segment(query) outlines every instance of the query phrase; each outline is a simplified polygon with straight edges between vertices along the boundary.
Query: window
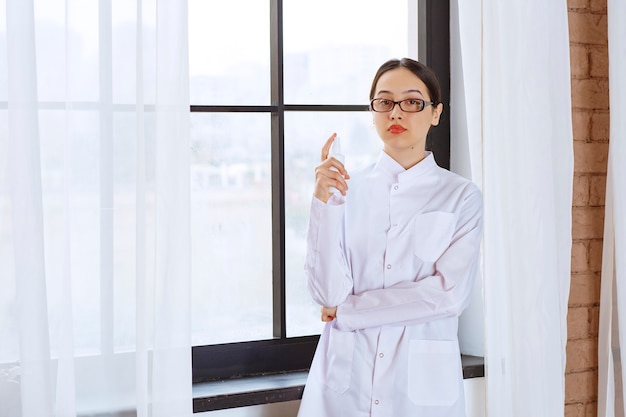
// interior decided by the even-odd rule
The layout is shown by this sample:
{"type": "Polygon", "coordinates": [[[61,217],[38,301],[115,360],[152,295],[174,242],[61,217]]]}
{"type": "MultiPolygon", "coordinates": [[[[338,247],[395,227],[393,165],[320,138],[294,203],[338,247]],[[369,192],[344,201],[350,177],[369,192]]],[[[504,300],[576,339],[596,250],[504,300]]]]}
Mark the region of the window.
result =
{"type": "MultiPolygon", "coordinates": [[[[369,86],[379,64],[392,57],[416,56],[418,9],[417,0],[394,0],[383,3],[375,0],[318,1],[310,4],[295,0],[241,0],[229,2],[189,0],[191,146],[193,318],[192,323],[194,381],[241,375],[308,369],[322,325],[318,307],[307,293],[303,268],[307,220],[313,184],[313,167],[317,164],[321,145],[333,132],[339,133],[349,169],[354,169],[373,160],[381,148],[367,109],[369,86]]],[[[449,74],[447,6],[424,4],[424,36],[429,30],[428,63],[441,74],[449,74]]],[[[449,167],[448,119],[432,133],[442,137],[434,151],[440,165],[449,167]]],[[[449,90],[447,77],[441,77],[446,104],[449,90]]]]}

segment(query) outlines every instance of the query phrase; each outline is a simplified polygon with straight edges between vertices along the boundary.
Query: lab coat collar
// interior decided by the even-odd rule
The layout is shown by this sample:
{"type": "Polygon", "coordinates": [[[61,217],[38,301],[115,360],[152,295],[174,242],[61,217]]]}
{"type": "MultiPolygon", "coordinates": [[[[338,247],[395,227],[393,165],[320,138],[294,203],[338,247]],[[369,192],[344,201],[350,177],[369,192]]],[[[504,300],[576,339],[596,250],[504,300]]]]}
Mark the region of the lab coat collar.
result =
{"type": "Polygon", "coordinates": [[[424,159],[414,166],[406,170],[397,162],[393,158],[383,151],[381,151],[373,170],[375,172],[381,172],[392,178],[394,182],[404,182],[419,178],[437,166],[431,151],[425,151],[425,155],[424,159]]]}

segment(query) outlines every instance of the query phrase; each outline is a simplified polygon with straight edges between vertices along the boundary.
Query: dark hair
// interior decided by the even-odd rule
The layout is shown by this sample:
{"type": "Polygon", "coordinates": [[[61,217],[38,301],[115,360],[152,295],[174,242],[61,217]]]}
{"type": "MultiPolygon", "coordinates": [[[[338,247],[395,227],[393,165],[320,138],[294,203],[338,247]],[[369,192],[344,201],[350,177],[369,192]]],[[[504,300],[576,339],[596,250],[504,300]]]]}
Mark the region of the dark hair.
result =
{"type": "Polygon", "coordinates": [[[399,60],[395,59],[389,60],[380,66],[373,80],[369,96],[370,100],[374,98],[377,83],[382,75],[388,71],[399,68],[406,68],[423,81],[427,88],[430,96],[430,100],[437,104],[441,103],[441,91],[439,82],[437,77],[433,70],[419,62],[409,58],[403,58],[399,60]]]}

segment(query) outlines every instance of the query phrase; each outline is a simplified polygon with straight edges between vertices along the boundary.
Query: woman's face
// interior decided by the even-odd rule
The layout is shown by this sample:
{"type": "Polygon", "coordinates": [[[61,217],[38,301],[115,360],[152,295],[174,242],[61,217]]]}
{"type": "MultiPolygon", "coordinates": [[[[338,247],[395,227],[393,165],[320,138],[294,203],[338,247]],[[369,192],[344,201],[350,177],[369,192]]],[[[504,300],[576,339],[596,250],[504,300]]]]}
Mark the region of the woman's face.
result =
{"type": "MultiPolygon", "coordinates": [[[[372,112],[375,126],[378,133],[384,144],[385,151],[393,157],[402,154],[415,152],[421,160],[425,146],[426,136],[431,125],[438,125],[443,105],[434,106],[427,106],[420,112],[403,112],[397,104],[390,112],[372,112]]],[[[374,98],[381,98],[395,101],[399,101],[411,98],[420,98],[430,103],[431,99],[427,88],[423,81],[409,70],[401,67],[385,72],[379,79],[376,85],[374,98]]]]}

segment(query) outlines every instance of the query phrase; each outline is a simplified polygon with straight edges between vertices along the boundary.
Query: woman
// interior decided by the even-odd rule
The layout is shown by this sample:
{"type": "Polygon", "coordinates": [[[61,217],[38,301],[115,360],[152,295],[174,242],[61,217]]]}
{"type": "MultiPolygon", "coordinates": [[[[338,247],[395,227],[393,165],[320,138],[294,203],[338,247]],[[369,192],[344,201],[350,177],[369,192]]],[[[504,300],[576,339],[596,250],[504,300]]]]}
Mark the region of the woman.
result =
{"type": "Polygon", "coordinates": [[[328,155],[335,135],[331,136],[322,148],[322,162],[315,169],[315,184],[307,241],[306,271],[308,288],[312,296],[322,306],[322,320],[327,323],[321,336],[311,368],[299,412],[299,417],[405,416],[428,417],[457,417],[465,415],[461,364],[457,335],[458,317],[467,305],[475,277],[481,240],[482,200],[479,189],[468,180],[437,166],[431,153],[425,151],[426,136],[431,126],[438,125],[443,108],[438,81],[433,72],[419,62],[406,58],[385,62],[375,74],[370,93],[373,122],[384,146],[375,163],[349,175],[342,163],[328,155]],[[331,186],[340,192],[330,193],[331,186]]]}

